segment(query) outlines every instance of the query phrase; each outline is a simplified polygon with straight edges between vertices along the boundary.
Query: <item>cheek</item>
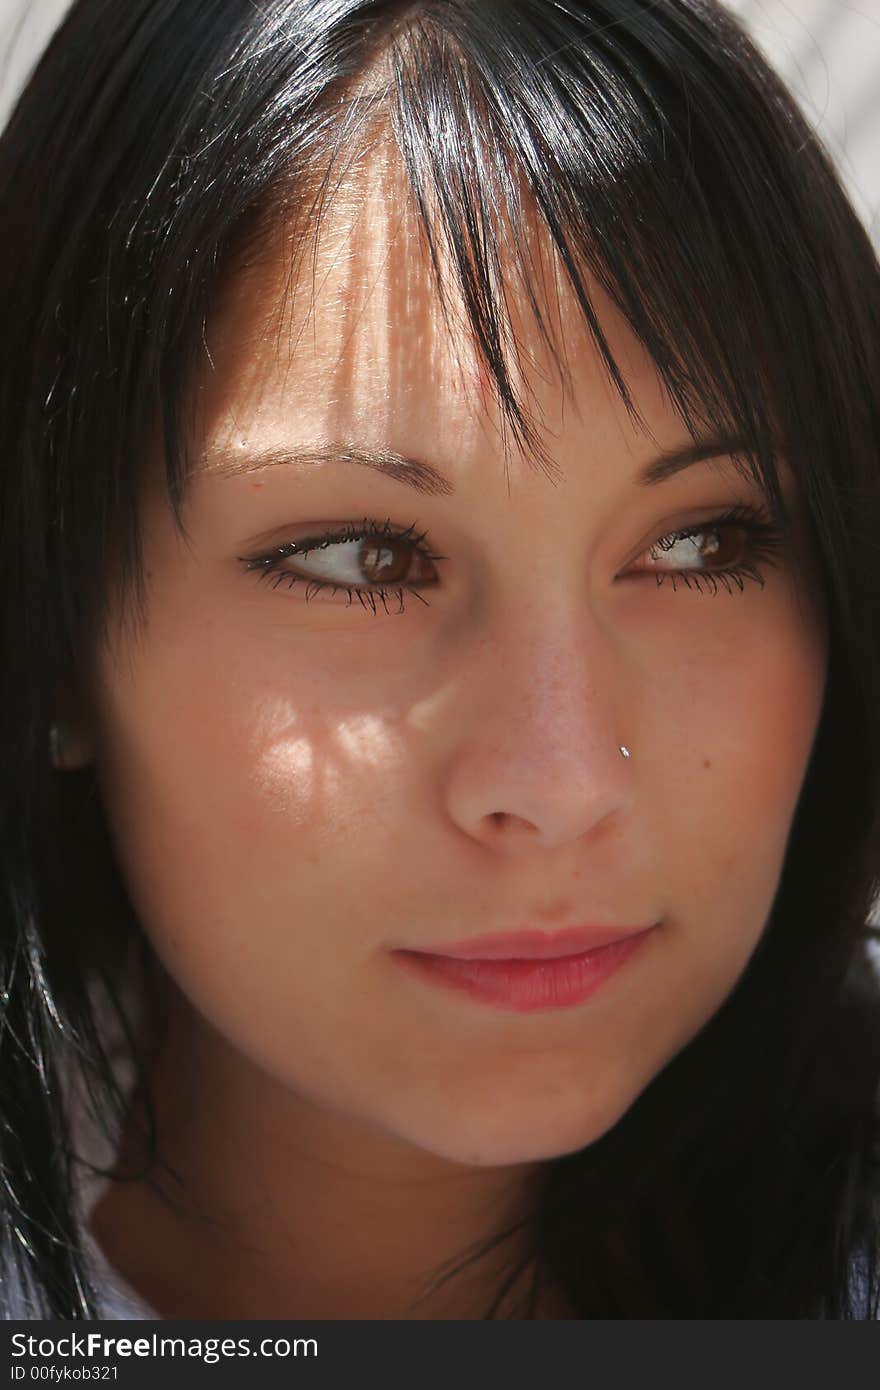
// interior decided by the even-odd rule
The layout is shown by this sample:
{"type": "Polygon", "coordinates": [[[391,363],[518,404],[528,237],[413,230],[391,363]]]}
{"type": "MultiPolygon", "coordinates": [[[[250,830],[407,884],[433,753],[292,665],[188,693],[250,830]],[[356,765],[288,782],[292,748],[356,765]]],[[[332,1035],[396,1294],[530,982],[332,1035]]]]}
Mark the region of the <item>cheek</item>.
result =
{"type": "MultiPolygon", "coordinates": [[[[397,1017],[393,1003],[395,976],[382,952],[406,911],[400,886],[420,878],[423,867],[410,850],[397,874],[411,818],[413,759],[404,755],[403,735],[377,718],[330,711],[317,686],[304,684],[298,701],[277,681],[226,675],[209,689],[195,680],[206,652],[172,655],[139,668],[134,684],[115,690],[105,703],[101,788],[130,896],[158,956],[189,1002],[239,1054],[301,1097],[369,1120],[382,1115],[408,1071],[400,1058],[400,1036],[419,1037],[419,1012],[397,1017]]],[[[401,1102],[402,1124],[411,1109],[406,1091],[401,1102]]],[[[416,1065],[414,1084],[426,1081],[416,1065]]]]}
{"type": "Polygon", "coordinates": [[[98,777],[122,868],[135,908],[168,970],[195,1000],[209,1004],[212,990],[223,994],[249,970],[257,987],[262,974],[289,971],[288,991],[313,994],[317,981],[374,951],[383,921],[393,927],[377,896],[394,890],[384,869],[399,858],[412,797],[413,759],[406,757],[401,735],[381,719],[331,707],[332,692],[312,676],[249,661],[237,669],[212,649],[209,633],[197,643],[154,642],[150,659],[137,667],[129,683],[105,686],[98,777]],[[209,682],[204,671],[223,673],[209,682]]]}
{"type": "Polygon", "coordinates": [[[708,979],[731,983],[757,942],[775,897],[793,820],[820,718],[826,678],[827,640],[820,612],[800,615],[795,595],[782,591],[772,599],[777,608],[715,646],[704,644],[700,664],[688,668],[676,687],[676,699],[665,708],[652,704],[657,735],[668,751],[664,774],[648,775],[651,821],[665,862],[657,864],[658,877],[700,956],[708,979]]]}

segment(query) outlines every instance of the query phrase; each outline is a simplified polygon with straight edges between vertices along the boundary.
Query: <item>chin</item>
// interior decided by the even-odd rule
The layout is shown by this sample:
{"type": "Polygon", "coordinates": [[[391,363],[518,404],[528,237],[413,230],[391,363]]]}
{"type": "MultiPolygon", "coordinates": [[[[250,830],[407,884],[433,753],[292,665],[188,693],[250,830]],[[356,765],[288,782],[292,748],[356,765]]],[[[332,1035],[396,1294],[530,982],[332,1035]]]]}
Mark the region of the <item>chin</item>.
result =
{"type": "Polygon", "coordinates": [[[463,1116],[452,1118],[445,1132],[422,1136],[420,1146],[454,1162],[471,1167],[500,1167],[536,1163],[562,1157],[585,1148],[602,1138],[623,1116],[635,1100],[635,1096],[628,1096],[613,1103],[609,1102],[586,1111],[570,1106],[557,1115],[539,1114],[525,1106],[512,1108],[509,1113],[475,1115],[470,1124],[463,1125],[463,1116]]]}

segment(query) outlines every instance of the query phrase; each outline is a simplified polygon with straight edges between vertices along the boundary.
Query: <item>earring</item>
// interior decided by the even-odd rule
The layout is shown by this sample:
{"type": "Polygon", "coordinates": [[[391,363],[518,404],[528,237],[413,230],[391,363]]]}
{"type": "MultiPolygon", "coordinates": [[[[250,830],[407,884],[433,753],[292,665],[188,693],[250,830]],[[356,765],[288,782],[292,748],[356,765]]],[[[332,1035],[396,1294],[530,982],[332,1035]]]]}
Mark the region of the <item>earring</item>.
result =
{"type": "Polygon", "coordinates": [[[67,732],[64,722],[59,719],[50,723],[49,734],[49,753],[51,765],[58,770],[62,765],[63,747],[66,740],[67,732]]]}
{"type": "Polygon", "coordinates": [[[624,746],[620,746],[619,750],[621,754],[625,759],[629,759],[631,756],[630,751],[624,746]]]}

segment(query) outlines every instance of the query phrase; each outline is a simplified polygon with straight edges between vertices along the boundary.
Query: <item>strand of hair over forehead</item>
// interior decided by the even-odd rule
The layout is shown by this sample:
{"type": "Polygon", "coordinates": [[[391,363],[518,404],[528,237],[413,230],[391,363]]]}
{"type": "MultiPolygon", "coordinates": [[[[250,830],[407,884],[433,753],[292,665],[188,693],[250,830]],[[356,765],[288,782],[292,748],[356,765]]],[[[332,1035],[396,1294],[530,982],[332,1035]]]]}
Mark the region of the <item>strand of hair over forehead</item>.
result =
{"type": "Polygon", "coordinates": [[[451,255],[476,345],[487,364],[518,445],[545,465],[549,461],[539,433],[513,387],[507,365],[510,348],[519,356],[504,309],[503,286],[512,271],[524,287],[542,338],[553,350],[563,378],[570,380],[535,286],[534,244],[527,239],[523,196],[533,199],[610,377],[633,418],[640,417],[597,317],[583,274],[590,271],[625,314],[658,366],[675,407],[694,436],[705,428],[753,441],[758,479],[777,506],[766,384],[756,366],[754,325],[725,310],[725,302],[747,309],[755,287],[703,193],[691,157],[716,158],[742,141],[735,127],[718,135],[694,134],[698,121],[672,74],[702,41],[704,62],[731,83],[724,52],[711,53],[688,5],[669,4],[659,25],[650,5],[474,5],[428,0],[399,10],[389,49],[394,82],[393,124],[421,218],[445,312],[438,229],[451,255]]]}

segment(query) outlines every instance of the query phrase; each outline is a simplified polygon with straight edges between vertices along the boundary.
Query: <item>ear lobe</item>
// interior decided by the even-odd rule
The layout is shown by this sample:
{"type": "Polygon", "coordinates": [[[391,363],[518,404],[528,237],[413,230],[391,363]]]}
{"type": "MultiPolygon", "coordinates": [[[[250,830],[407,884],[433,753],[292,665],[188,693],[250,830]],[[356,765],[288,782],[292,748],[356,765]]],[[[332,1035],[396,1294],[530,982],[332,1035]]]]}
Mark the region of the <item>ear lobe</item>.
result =
{"type": "Polygon", "coordinates": [[[51,766],[58,771],[77,770],[90,764],[94,758],[94,745],[92,739],[81,725],[72,723],[68,718],[60,717],[52,721],[49,730],[49,757],[51,766]]]}
{"type": "Polygon", "coordinates": [[[58,771],[77,770],[90,764],[95,758],[95,743],[83,702],[68,683],[62,683],[56,691],[53,707],[53,718],[48,730],[48,750],[50,765],[58,771]]]}

